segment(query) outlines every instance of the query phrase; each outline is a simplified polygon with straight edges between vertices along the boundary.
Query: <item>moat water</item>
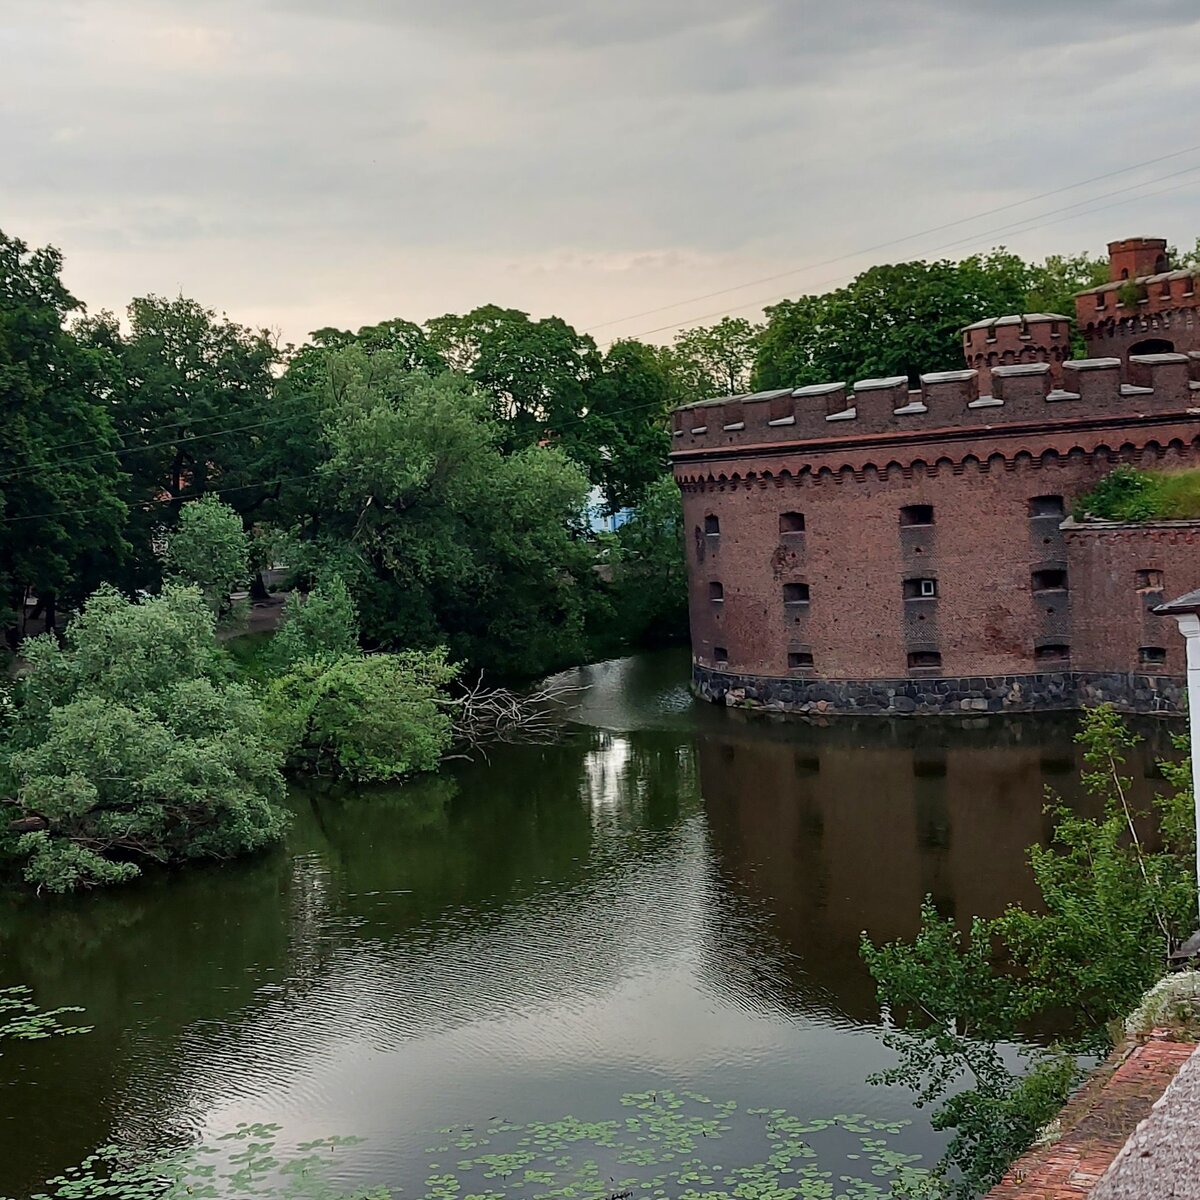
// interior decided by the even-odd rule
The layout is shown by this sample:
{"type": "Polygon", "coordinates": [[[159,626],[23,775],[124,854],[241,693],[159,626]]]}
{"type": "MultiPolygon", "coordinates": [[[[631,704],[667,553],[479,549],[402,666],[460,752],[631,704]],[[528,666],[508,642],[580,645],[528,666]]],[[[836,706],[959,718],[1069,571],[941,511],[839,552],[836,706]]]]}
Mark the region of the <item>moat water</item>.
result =
{"type": "MultiPolygon", "coordinates": [[[[116,892],[67,901],[9,900],[0,910],[0,985],[30,984],[42,1005],[82,1004],[89,1035],[6,1046],[0,1061],[0,1195],[19,1197],[103,1143],[177,1145],[254,1120],[280,1124],[281,1147],[336,1133],[365,1139],[339,1153],[338,1178],[349,1186],[385,1184],[424,1196],[442,1129],[622,1117],[622,1095],[673,1091],[815,1119],[853,1113],[906,1124],[894,1145],[932,1162],[943,1143],[905,1092],[870,1086],[865,1078],[891,1061],[877,1038],[880,1015],[857,949],[862,929],[883,940],[913,934],[924,894],[963,919],[1033,898],[1024,850],[1048,834],[1044,788],[1079,801],[1071,719],[802,725],[694,704],[687,691],[688,654],[673,650],[584,668],[577,724],[561,745],[507,748],[401,789],[360,794],[296,789],[294,826],[285,847],[259,860],[157,878],[116,892]]],[[[1153,726],[1133,774],[1147,795],[1170,727],[1153,726]]],[[[721,1147],[725,1170],[762,1154],[748,1131],[735,1121],[721,1147]]]]}

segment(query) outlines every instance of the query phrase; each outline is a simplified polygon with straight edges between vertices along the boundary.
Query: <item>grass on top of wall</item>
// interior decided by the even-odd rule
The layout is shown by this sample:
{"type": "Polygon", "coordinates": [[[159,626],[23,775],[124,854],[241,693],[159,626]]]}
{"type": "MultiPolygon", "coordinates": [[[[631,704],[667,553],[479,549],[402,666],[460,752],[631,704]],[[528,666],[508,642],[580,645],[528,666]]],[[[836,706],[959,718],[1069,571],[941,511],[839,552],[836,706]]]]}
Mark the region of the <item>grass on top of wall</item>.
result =
{"type": "Polygon", "coordinates": [[[1089,517],[1116,521],[1133,522],[1160,519],[1183,519],[1200,518],[1200,469],[1169,471],[1142,470],[1129,466],[1119,466],[1102,479],[1092,490],[1079,497],[1074,510],[1075,519],[1089,517]]]}

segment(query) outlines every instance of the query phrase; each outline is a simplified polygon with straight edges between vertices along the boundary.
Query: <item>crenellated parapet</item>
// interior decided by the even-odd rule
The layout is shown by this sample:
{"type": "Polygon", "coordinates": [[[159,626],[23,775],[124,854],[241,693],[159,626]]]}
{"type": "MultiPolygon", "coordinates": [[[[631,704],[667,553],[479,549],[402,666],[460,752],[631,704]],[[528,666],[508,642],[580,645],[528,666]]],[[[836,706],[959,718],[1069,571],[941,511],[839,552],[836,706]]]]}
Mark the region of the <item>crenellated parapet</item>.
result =
{"type": "Polygon", "coordinates": [[[911,390],[905,377],[860,380],[852,385],[837,382],[716,399],[680,408],[673,415],[672,457],[678,460],[738,451],[769,452],[774,449],[819,449],[853,440],[928,440],[969,431],[1014,426],[1059,426],[1062,422],[1154,419],[1155,415],[1185,414],[1200,407],[1200,352],[1131,355],[1127,369],[1119,358],[1068,360],[1061,363],[1062,383],[1057,386],[1051,364],[1042,361],[992,367],[989,394],[980,394],[978,371],[971,369],[921,375],[920,388],[911,390]]]}
{"type": "Polygon", "coordinates": [[[964,359],[968,367],[979,372],[979,388],[981,393],[988,394],[992,391],[991,372],[998,367],[1038,363],[1049,364],[1051,378],[1056,386],[1062,383],[1062,365],[1071,355],[1071,318],[1053,312],[1011,315],[979,321],[962,330],[964,359]]]}

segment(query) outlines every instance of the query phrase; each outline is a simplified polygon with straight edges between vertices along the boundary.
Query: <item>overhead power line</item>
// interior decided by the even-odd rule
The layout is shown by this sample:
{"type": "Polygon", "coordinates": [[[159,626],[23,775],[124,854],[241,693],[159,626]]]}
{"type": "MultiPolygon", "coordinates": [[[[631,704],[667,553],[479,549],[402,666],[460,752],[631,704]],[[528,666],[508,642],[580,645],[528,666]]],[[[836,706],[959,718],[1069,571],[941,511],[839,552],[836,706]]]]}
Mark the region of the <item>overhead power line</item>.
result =
{"type": "MultiPolygon", "coordinates": [[[[952,229],[976,221],[982,221],[986,217],[994,216],[1000,212],[1008,212],[1027,204],[1036,204],[1038,200],[1042,200],[1094,184],[1106,179],[1114,179],[1118,175],[1125,175],[1134,170],[1139,170],[1143,167],[1152,167],[1157,163],[1169,161],[1200,150],[1200,144],[1189,146],[1155,158],[1146,158],[1140,162],[1130,163],[1128,167],[1122,167],[1100,175],[1093,175],[1087,179],[1053,188],[1049,192],[1044,192],[992,208],[934,226],[885,241],[878,242],[873,246],[865,246],[861,250],[857,250],[797,266],[752,280],[734,284],[730,287],[717,289],[712,292],[707,292],[651,308],[645,308],[640,312],[630,313],[624,317],[616,317],[589,325],[586,332],[608,328],[608,326],[624,324],[628,320],[636,320],[642,317],[649,317],[660,312],[669,312],[674,308],[679,308],[705,300],[712,300],[718,296],[727,295],[757,286],[762,283],[773,283],[793,275],[802,275],[806,271],[814,271],[826,266],[844,262],[896,246],[937,233],[942,233],[944,229],[952,229]]],[[[661,329],[675,329],[675,325],[663,325],[661,329]]],[[[641,337],[639,333],[624,336],[641,337]]],[[[1155,180],[1145,180],[1147,185],[1155,180]]],[[[1135,188],[1146,184],[1135,184],[1135,188]]]]}

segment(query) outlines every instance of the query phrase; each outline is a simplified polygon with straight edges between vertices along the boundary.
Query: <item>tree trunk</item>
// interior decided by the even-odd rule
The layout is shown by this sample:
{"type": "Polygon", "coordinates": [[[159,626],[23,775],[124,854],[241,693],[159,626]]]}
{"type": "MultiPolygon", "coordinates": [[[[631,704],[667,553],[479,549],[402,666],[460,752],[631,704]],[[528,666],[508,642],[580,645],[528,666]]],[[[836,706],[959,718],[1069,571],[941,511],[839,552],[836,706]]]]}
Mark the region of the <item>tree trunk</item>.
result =
{"type": "Polygon", "coordinates": [[[249,595],[252,603],[263,603],[269,601],[270,595],[264,580],[262,570],[255,572],[250,583],[249,595]]]}

